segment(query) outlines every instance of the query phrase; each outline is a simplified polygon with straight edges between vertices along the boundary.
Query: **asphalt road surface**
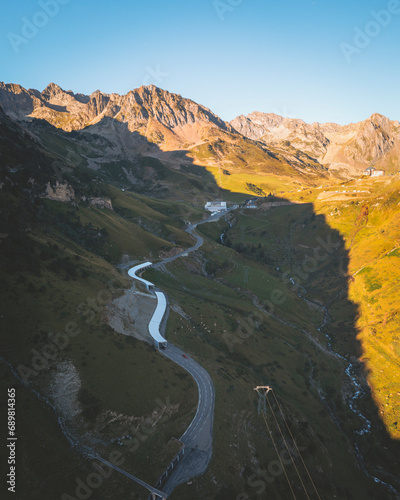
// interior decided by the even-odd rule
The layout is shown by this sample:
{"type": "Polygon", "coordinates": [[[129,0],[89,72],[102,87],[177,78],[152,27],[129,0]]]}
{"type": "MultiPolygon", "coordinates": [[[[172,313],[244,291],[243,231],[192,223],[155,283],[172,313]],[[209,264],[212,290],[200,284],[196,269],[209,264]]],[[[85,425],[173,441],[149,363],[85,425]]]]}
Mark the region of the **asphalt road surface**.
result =
{"type": "MultiPolygon", "coordinates": [[[[175,362],[189,372],[196,381],[199,399],[196,414],[189,426],[179,440],[185,445],[183,458],[177,463],[172,471],[168,474],[168,478],[162,482],[161,489],[169,495],[178,485],[188,481],[192,478],[203,474],[206,470],[212,455],[212,438],[215,397],[215,390],[210,376],[204,368],[178,347],[169,342],[166,349],[160,351],[163,355],[175,362]]],[[[194,232],[198,224],[219,220],[219,218],[226,215],[227,211],[212,215],[203,221],[196,224],[190,224],[186,231],[197,239],[194,246],[156,264],[152,267],[158,267],[197,250],[203,245],[203,238],[194,232]]]]}
{"type": "Polygon", "coordinates": [[[161,352],[167,357],[182,367],[190,373],[197,383],[199,396],[199,400],[195,416],[189,426],[179,440],[185,445],[185,451],[182,459],[177,464],[173,470],[169,475],[167,480],[162,486],[162,490],[169,495],[177,485],[187,482],[191,478],[203,474],[206,470],[212,454],[212,437],[215,393],[211,378],[206,370],[188,355],[183,356],[184,352],[174,345],[169,343],[167,348],[161,352]]]}
{"type": "Polygon", "coordinates": [[[153,265],[152,267],[156,268],[162,265],[172,261],[187,254],[197,250],[201,247],[204,241],[202,237],[197,234],[193,232],[199,224],[203,224],[207,222],[214,222],[218,220],[223,216],[227,214],[229,210],[221,211],[222,212],[215,213],[206,219],[202,221],[195,224],[190,224],[186,230],[190,234],[196,238],[196,242],[194,246],[179,253],[171,257],[165,259],[153,265]]]}

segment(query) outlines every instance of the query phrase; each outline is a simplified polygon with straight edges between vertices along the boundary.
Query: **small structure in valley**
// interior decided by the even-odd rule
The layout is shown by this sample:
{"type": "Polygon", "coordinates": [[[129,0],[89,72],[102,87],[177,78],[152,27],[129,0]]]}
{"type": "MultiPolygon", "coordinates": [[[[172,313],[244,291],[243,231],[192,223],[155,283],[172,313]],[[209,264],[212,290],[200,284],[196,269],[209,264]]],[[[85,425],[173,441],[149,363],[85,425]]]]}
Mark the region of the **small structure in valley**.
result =
{"type": "Polygon", "coordinates": [[[256,204],[256,199],[247,199],[249,200],[245,200],[244,204],[244,208],[249,209],[256,209],[258,208],[256,204]]]}
{"type": "Polygon", "coordinates": [[[136,275],[137,272],[142,271],[152,266],[152,262],[147,262],[140,264],[133,267],[128,271],[128,275],[144,284],[146,287],[148,291],[149,289],[154,287],[154,284],[136,275]]]}
{"type": "Polygon", "coordinates": [[[226,210],[227,206],[225,201],[210,201],[212,202],[207,202],[205,206],[205,209],[211,212],[214,212],[226,210]]]}
{"type": "Polygon", "coordinates": [[[373,167],[369,167],[364,171],[364,175],[369,175],[367,176],[374,177],[383,176],[385,175],[385,171],[383,170],[378,170],[373,167]]]}
{"type": "Polygon", "coordinates": [[[155,292],[157,299],[157,305],[149,324],[149,332],[157,348],[167,348],[167,342],[165,338],[164,339],[160,332],[160,327],[166,312],[167,305],[166,300],[164,293],[160,292],[155,292]]]}

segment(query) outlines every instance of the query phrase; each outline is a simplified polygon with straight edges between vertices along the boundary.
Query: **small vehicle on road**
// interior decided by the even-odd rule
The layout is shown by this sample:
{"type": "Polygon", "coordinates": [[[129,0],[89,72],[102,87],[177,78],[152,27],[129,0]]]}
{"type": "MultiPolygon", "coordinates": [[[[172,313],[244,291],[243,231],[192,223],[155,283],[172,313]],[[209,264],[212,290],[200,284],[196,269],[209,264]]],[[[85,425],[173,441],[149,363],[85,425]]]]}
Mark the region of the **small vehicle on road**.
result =
{"type": "Polygon", "coordinates": [[[186,354],[182,354],[182,355],[184,358],[188,358],[186,354]]]}

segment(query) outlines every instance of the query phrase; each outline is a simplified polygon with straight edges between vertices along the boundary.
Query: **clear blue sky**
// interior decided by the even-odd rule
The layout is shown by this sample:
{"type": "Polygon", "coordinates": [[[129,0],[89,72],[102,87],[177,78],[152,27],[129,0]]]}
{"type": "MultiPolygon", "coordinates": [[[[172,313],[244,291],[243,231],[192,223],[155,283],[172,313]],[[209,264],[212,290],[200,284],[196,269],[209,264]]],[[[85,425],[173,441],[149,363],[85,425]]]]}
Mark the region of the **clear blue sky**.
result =
{"type": "Polygon", "coordinates": [[[58,0],[64,4],[54,7],[55,0],[47,0],[52,8],[52,16],[43,16],[45,1],[20,0],[16,2],[3,2],[0,23],[0,80],[42,90],[51,80],[65,89],[89,94],[97,89],[107,92],[124,93],[143,84],[151,83],[194,100],[208,107],[226,121],[255,110],[302,118],[307,121],[347,123],[362,120],[377,111],[393,119],[400,119],[400,4],[395,0],[176,0],[113,0],[58,0]],[[371,11],[387,10],[389,6],[397,12],[382,18],[378,25],[371,11]],[[357,52],[345,58],[342,43],[354,46],[357,52]],[[369,33],[366,39],[354,41],[356,27],[369,33]]]}

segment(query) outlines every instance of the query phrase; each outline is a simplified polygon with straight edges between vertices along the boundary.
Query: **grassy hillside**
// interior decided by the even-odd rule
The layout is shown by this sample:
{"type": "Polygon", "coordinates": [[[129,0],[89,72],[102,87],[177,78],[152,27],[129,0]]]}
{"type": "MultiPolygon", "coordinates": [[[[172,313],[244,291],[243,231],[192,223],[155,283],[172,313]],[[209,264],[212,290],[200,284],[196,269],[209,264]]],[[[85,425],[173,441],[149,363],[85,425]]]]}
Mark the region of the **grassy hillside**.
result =
{"type": "MultiPolygon", "coordinates": [[[[338,231],[330,228],[323,215],[315,212],[312,203],[234,214],[230,221],[231,227],[223,221],[198,227],[209,241],[198,253],[169,265],[168,274],[149,269],[145,274],[148,279],[159,284],[185,314],[172,313],[168,323],[168,338],[185,348],[208,369],[216,386],[215,445],[212,463],[206,474],[192,485],[179,488],[172,496],[178,499],[194,494],[196,498],[256,498],[262,494],[284,499],[291,495],[283,472],[271,478],[272,463],[277,460],[270,436],[257,409],[256,385],[271,385],[280,401],[294,438],[302,448],[302,454],[321,498],[390,498],[390,494],[365,474],[362,468],[386,481],[398,470],[398,446],[389,438],[379,416],[376,405],[357,359],[362,352],[357,336],[358,307],[348,296],[348,280],[347,276],[348,256],[345,242],[338,231]],[[217,244],[223,231],[229,246],[217,244]],[[313,254],[317,248],[317,266],[306,257],[313,254]],[[362,390],[358,397],[352,380],[356,380],[362,390]],[[367,420],[373,424],[374,433],[368,432],[367,420]],[[326,318],[325,306],[330,314],[326,318]]],[[[267,416],[280,451],[284,446],[272,414],[268,409],[267,416]]],[[[289,479],[300,497],[302,487],[295,469],[288,467],[289,479]]],[[[309,490],[312,486],[303,468],[301,476],[309,490]]]]}
{"type": "MultiPolygon", "coordinates": [[[[235,499],[270,497],[285,500],[292,494],[272,444],[282,453],[286,445],[279,427],[292,449],[294,438],[321,498],[392,498],[385,481],[399,490],[398,437],[399,408],[398,381],[398,259],[399,181],[367,179],[334,186],[317,186],[324,177],[318,173],[302,187],[304,173],[295,174],[292,167],[248,141],[228,145],[217,137],[194,147],[192,162],[184,151],[174,165],[162,163],[164,152],[158,151],[153,159],[137,159],[127,166],[124,158],[93,171],[82,161],[54,167],[54,157],[62,158],[78,137],[52,131],[51,156],[17,128],[0,127],[0,139],[8,142],[7,159],[12,159],[12,143],[18,145],[19,155],[1,169],[0,266],[1,341],[4,381],[17,386],[21,407],[28,410],[20,420],[22,468],[25,474],[20,484],[22,498],[43,498],[43,483],[52,499],[75,492],[77,476],[85,480],[92,469],[87,460],[73,451],[56,422],[56,416],[104,457],[113,451],[122,452],[124,468],[153,484],[178,449],[176,440],[193,416],[198,398],[195,383],[185,372],[157,354],[151,346],[118,334],[107,325],[104,306],[132,285],[130,279],[115,266],[122,261],[158,260],[177,247],[190,247],[194,241],[184,230],[185,222],[202,220],[204,200],[220,198],[236,203],[251,196],[283,191],[282,198],[271,197],[257,201],[263,207],[253,211],[239,209],[217,223],[198,226],[206,241],[200,251],[167,265],[166,270],[148,270],[144,275],[167,293],[172,307],[167,326],[167,339],[183,347],[211,373],[216,392],[213,460],[205,475],[177,489],[170,498],[235,499]],[[256,385],[272,385],[291,430],[291,437],[274,401],[266,413],[270,434],[259,412],[256,385]],[[42,198],[44,187],[57,179],[72,186],[76,195],[70,204],[42,198]],[[113,211],[89,203],[92,196],[110,199],[113,211]],[[145,183],[124,185],[135,172],[148,175],[145,183]],[[297,202],[271,208],[270,202],[297,202]],[[78,407],[79,419],[68,413],[78,407]],[[35,398],[33,389],[49,400],[35,398]],[[120,173],[132,167],[129,176],[120,173]],[[49,405],[58,406],[56,415],[49,405]]],[[[94,493],[92,498],[127,498],[145,494],[115,474],[94,493]]],[[[294,463],[302,471],[299,478],[293,463],[287,467],[288,478],[298,497],[314,489],[298,455],[294,463]]],[[[81,158],[94,158],[110,145],[94,136],[90,152],[81,152],[81,158]]]]}
{"type": "Polygon", "coordinates": [[[326,180],[327,174],[320,165],[304,154],[288,154],[280,149],[272,148],[234,133],[213,127],[201,128],[198,132],[200,136],[181,144],[174,133],[163,127],[164,132],[176,137],[174,141],[160,144],[152,140],[145,129],[132,132],[124,128],[115,136],[115,126],[119,130],[119,122],[110,122],[110,129],[102,130],[101,135],[93,130],[74,131],[69,133],[51,126],[42,120],[37,120],[30,125],[33,133],[39,137],[42,143],[54,156],[67,163],[72,170],[89,166],[95,170],[96,176],[109,183],[146,195],[171,198],[172,193],[179,199],[190,200],[194,198],[217,198],[220,189],[237,193],[244,193],[261,195],[294,188],[304,185],[316,186],[326,180]]]}
{"type": "MultiPolygon", "coordinates": [[[[357,307],[357,313],[354,324],[359,354],[364,365],[371,390],[381,418],[392,438],[399,438],[400,397],[397,384],[400,374],[398,342],[399,338],[399,327],[397,309],[399,301],[398,293],[399,223],[400,183],[396,175],[379,179],[363,178],[330,187],[326,186],[298,191],[286,191],[284,196],[298,203],[310,202],[315,213],[305,222],[320,234],[324,224],[337,231],[348,253],[340,266],[339,272],[347,277],[348,297],[357,307]]],[[[249,238],[253,245],[262,244],[266,250],[277,258],[280,252],[275,240],[265,241],[269,234],[267,226],[258,232],[251,232],[249,238]]],[[[279,222],[274,228],[274,235],[279,238],[290,230],[291,224],[290,214],[293,209],[297,211],[302,210],[299,206],[280,208],[279,222]]],[[[236,245],[246,234],[246,240],[252,225],[248,220],[253,220],[253,225],[258,223],[254,216],[243,219],[242,215],[239,221],[244,227],[236,238],[236,245]]],[[[302,228],[297,235],[298,251],[302,248],[307,252],[309,233],[302,228]]],[[[313,284],[315,294],[323,293],[325,281],[313,284]]]]}
{"type": "MultiPolygon", "coordinates": [[[[64,492],[74,495],[77,476],[85,480],[91,469],[90,463],[74,452],[58,427],[56,417],[66,421],[70,432],[94,448],[105,458],[114,450],[122,453],[124,468],[150,482],[155,482],[179,448],[170,439],[181,435],[193,416],[197,400],[196,385],[187,373],[157,354],[153,347],[114,332],[105,322],[105,308],[110,301],[131,286],[131,280],[114,267],[124,254],[129,259],[158,258],[159,254],[179,245],[190,245],[192,240],[181,228],[183,223],[174,203],[154,201],[109,188],[107,192],[115,203],[115,210],[100,209],[84,203],[74,205],[28,197],[24,194],[2,193],[0,302],[2,330],[0,345],[1,355],[13,368],[17,378],[3,365],[7,385],[17,387],[19,413],[27,412],[28,418],[21,417],[18,422],[21,439],[19,450],[20,463],[19,498],[43,498],[42,485],[47,480],[47,491],[52,498],[60,497],[64,492]],[[71,381],[78,380],[78,390],[68,403],[61,403],[69,392],[57,399],[62,387],[69,387],[71,381]],[[54,411],[29,391],[34,389],[55,407],[54,411]],[[82,412],[78,420],[67,416],[75,404],[82,412]],[[170,216],[156,210],[161,205],[169,210],[170,216]],[[128,434],[134,436],[132,440],[115,441],[128,434]],[[150,431],[142,425],[150,419],[153,423],[150,431]],[[46,428],[46,438],[39,439],[46,428]],[[44,445],[37,445],[35,435],[44,445]],[[156,419],[154,411],[162,412],[156,419]],[[62,415],[63,406],[68,412],[62,415]]],[[[95,498],[108,498],[112,491],[123,496],[138,489],[115,474],[95,498]]]]}
{"type": "Polygon", "coordinates": [[[326,214],[328,223],[339,230],[345,239],[349,254],[349,296],[358,306],[359,315],[356,325],[362,350],[362,359],[368,374],[368,380],[381,416],[390,434],[395,438],[400,439],[400,397],[398,383],[400,377],[399,346],[400,321],[398,316],[400,268],[399,252],[400,238],[399,222],[400,218],[400,182],[396,180],[387,182],[369,180],[347,184],[347,189],[370,190],[370,195],[358,194],[357,199],[346,202],[316,203],[316,211],[326,214]]]}
{"type": "Polygon", "coordinates": [[[272,192],[278,192],[303,185],[317,185],[324,181],[326,175],[319,165],[314,165],[310,159],[304,162],[296,158],[296,162],[290,162],[279,151],[243,137],[220,132],[208,138],[202,143],[191,148],[188,153],[197,163],[205,165],[206,169],[213,174],[215,181],[221,188],[237,193],[248,193],[254,195],[262,196],[272,192]]]}

